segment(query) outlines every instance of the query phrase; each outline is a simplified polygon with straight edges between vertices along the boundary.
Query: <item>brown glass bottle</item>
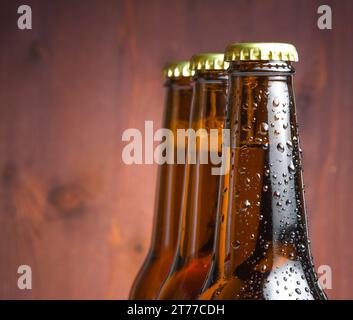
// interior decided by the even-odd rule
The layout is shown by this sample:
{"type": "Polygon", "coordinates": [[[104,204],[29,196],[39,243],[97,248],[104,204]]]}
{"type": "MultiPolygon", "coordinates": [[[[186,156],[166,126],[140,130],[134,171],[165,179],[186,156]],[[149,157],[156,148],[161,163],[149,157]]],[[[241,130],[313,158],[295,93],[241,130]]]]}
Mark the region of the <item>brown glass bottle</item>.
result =
{"type": "MultiPolygon", "coordinates": [[[[223,60],[223,54],[201,54],[193,57],[191,61],[191,68],[195,70],[193,100],[190,127],[197,132],[205,129],[208,135],[206,149],[199,148],[201,143],[198,144],[195,163],[191,163],[190,158],[187,159],[187,164],[181,222],[178,244],[174,261],[169,273],[161,289],[158,299],[195,299],[201,288],[207,272],[213,248],[214,232],[220,176],[212,174],[213,165],[208,155],[208,163],[201,163],[201,153],[206,152],[209,156],[211,152],[209,134],[211,129],[217,129],[218,146],[221,150],[222,130],[224,126],[227,79],[226,66],[223,60]]],[[[216,153],[220,152],[217,147],[216,153]]]]}
{"type": "MultiPolygon", "coordinates": [[[[178,164],[176,157],[177,153],[175,149],[174,155],[175,155],[174,164],[167,164],[159,165],[158,172],[154,224],[150,249],[142,267],[139,272],[135,280],[130,293],[130,299],[156,299],[159,289],[169,270],[174,256],[178,234],[180,212],[183,188],[183,180],[185,168],[185,164],[178,164]]],[[[189,126],[192,92],[192,84],[191,73],[189,67],[189,62],[177,62],[166,65],[164,71],[166,78],[165,84],[166,92],[165,112],[164,115],[163,128],[171,129],[176,139],[177,129],[187,129],[189,126]]],[[[177,143],[173,144],[177,149],[177,143]]]]}
{"type": "Polygon", "coordinates": [[[297,61],[297,54],[293,45],[269,43],[232,44],[227,48],[225,56],[231,62],[230,71],[229,113],[231,134],[231,169],[229,183],[225,182],[224,188],[229,188],[229,193],[224,194],[223,205],[224,220],[220,219],[215,249],[215,256],[199,299],[326,299],[325,293],[319,287],[313,265],[308,242],[305,204],[293,85],[294,70],[291,61],[297,61]]]}

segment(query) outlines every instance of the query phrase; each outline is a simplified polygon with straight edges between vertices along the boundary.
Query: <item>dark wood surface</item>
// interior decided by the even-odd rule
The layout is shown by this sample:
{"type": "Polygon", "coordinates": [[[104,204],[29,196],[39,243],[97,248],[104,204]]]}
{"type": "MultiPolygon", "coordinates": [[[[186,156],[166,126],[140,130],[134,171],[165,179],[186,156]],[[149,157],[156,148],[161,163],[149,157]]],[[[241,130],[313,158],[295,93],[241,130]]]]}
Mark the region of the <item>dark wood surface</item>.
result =
{"type": "Polygon", "coordinates": [[[121,159],[123,130],[130,127],[143,128],[144,120],[153,120],[160,126],[164,99],[161,71],[162,65],[169,60],[184,59],[197,52],[223,50],[227,43],[237,41],[282,41],[295,43],[300,55],[295,84],[305,171],[306,193],[310,233],[316,266],[324,264],[332,266],[334,289],[326,291],[330,298],[353,298],[353,259],[352,166],[353,110],[352,106],[353,28],[353,1],[324,1],[333,8],[333,30],[317,29],[317,8],[323,1],[294,0],[280,1],[235,1],[185,0],[171,1],[27,0],[33,11],[33,30],[17,30],[17,8],[22,1],[2,0],[0,6],[0,298],[126,298],[131,283],[148,249],[152,219],[156,172],[156,165],[126,166],[121,159]],[[33,272],[33,290],[21,291],[17,288],[17,267],[29,263],[33,272]]]}

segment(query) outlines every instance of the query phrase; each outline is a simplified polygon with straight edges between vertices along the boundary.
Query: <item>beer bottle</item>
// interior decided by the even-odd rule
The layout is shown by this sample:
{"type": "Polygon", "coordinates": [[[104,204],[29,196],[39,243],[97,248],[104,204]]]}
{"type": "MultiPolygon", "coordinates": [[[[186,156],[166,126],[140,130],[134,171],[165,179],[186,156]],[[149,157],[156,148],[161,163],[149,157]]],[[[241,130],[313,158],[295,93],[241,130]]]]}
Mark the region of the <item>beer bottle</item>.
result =
{"type": "Polygon", "coordinates": [[[231,63],[229,70],[230,87],[227,104],[230,123],[231,168],[229,183],[224,186],[230,191],[224,195],[222,212],[226,215],[223,219],[219,219],[218,233],[216,238],[215,255],[199,299],[326,299],[325,293],[319,287],[311,256],[308,237],[301,162],[293,85],[294,68],[291,62],[298,61],[297,51],[293,45],[281,43],[240,43],[229,45],[226,50],[225,59],[231,63]]]}
{"type": "MultiPolygon", "coordinates": [[[[195,299],[200,291],[206,275],[211,257],[213,248],[215,221],[217,209],[217,198],[219,187],[220,175],[212,174],[213,165],[210,160],[211,152],[219,153],[222,137],[222,130],[224,126],[227,79],[226,70],[228,64],[223,61],[223,54],[216,53],[212,54],[202,54],[193,56],[190,63],[195,74],[193,78],[194,86],[192,107],[190,123],[190,127],[197,138],[197,147],[195,151],[195,161],[192,161],[189,152],[187,159],[184,195],[178,243],[175,257],[169,273],[161,289],[158,299],[172,300],[177,299],[195,299]],[[212,147],[210,131],[216,130],[218,143],[216,149],[212,147]],[[202,161],[202,157],[207,155],[208,161],[202,161]]],[[[191,139],[189,134],[188,148],[192,148],[191,139]]]]}
{"type": "MultiPolygon", "coordinates": [[[[155,299],[159,291],[160,287],[170,268],[174,255],[177,241],[178,233],[180,211],[182,199],[183,183],[185,164],[178,164],[176,158],[177,152],[174,152],[175,158],[174,164],[166,164],[159,165],[158,172],[154,224],[150,249],[141,269],[138,274],[135,280],[130,293],[130,299],[155,299]]],[[[192,82],[189,62],[184,61],[167,64],[164,69],[166,95],[163,128],[172,130],[175,138],[177,129],[187,129],[189,126],[192,92],[192,82]]],[[[177,148],[177,144],[173,145],[177,148]]]]}

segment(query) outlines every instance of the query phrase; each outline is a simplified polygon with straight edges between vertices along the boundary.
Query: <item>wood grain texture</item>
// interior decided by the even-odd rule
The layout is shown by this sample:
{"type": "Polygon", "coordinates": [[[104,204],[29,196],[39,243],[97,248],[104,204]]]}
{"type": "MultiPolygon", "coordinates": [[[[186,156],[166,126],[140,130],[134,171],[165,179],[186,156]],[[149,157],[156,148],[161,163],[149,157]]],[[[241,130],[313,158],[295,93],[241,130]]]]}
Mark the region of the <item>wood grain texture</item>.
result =
{"type": "Polygon", "coordinates": [[[161,73],[162,65],[169,60],[184,59],[197,52],[223,50],[227,43],[237,41],[287,41],[296,45],[300,55],[295,83],[307,191],[306,195],[311,239],[316,266],[329,264],[333,271],[333,289],[326,291],[331,299],[353,298],[353,241],[352,188],[353,126],[352,91],[353,44],[350,37],[353,26],[353,1],[325,1],[333,8],[333,30],[320,31],[317,27],[317,9],[321,1],[294,0],[280,1],[241,0],[237,1],[186,0],[170,1],[28,0],[33,12],[33,30],[17,30],[17,7],[23,2],[7,0],[0,3],[0,298],[34,299],[53,298],[94,298],[103,299],[126,298],[133,279],[148,249],[153,211],[156,170],[155,165],[125,166],[121,159],[122,144],[121,135],[124,129],[134,127],[142,129],[145,120],[153,120],[160,126],[164,97],[161,73]],[[17,290],[17,267],[29,263],[33,272],[33,289],[28,291],[17,290]]]}

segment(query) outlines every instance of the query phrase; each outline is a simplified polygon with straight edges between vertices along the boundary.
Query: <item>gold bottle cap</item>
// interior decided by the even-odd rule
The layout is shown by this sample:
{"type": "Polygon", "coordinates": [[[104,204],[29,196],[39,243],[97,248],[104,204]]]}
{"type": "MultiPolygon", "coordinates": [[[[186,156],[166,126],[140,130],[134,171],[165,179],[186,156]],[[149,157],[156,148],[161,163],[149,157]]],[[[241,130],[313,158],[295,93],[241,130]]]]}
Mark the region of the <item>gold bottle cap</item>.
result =
{"type": "Polygon", "coordinates": [[[188,61],[178,61],[176,62],[171,62],[165,65],[163,69],[163,74],[165,78],[174,78],[187,77],[191,77],[192,73],[190,69],[190,62],[188,61]]]}
{"type": "Polygon", "coordinates": [[[203,54],[198,54],[193,56],[191,59],[190,64],[190,68],[192,71],[201,70],[224,70],[228,69],[229,65],[229,63],[225,61],[224,60],[224,54],[222,53],[201,53],[203,54]]]}
{"type": "Polygon", "coordinates": [[[225,51],[225,61],[250,61],[261,60],[266,61],[270,60],[287,61],[291,61],[298,62],[298,54],[296,49],[294,45],[286,43],[254,42],[252,43],[235,43],[228,45],[225,51]]]}

